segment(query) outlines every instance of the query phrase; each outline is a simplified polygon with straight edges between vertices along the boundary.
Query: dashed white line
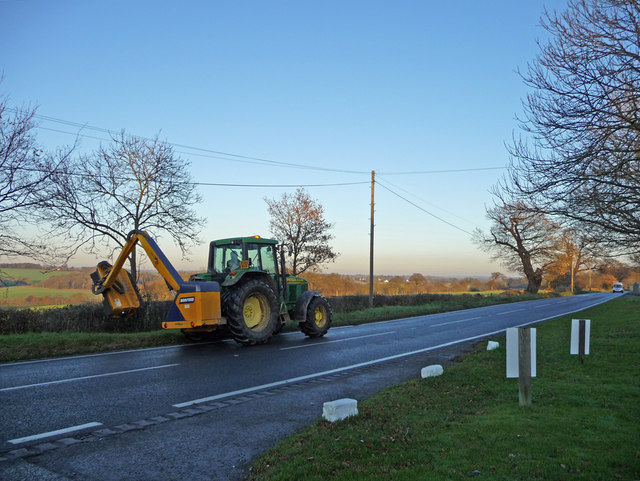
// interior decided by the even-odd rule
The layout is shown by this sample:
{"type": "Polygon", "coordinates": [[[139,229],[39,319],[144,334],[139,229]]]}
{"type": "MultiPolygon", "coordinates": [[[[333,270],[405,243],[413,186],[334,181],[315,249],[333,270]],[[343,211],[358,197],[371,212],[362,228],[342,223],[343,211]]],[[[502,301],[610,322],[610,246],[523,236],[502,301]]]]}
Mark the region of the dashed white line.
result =
{"type": "Polygon", "coordinates": [[[19,444],[41,439],[69,433],[95,427],[102,426],[102,423],[96,422],[91,422],[85,424],[69,427],[62,429],[57,430],[34,435],[8,440],[8,443],[15,444],[19,444]]]}
{"type": "Polygon", "coordinates": [[[327,341],[323,341],[309,344],[298,345],[289,347],[281,348],[280,351],[295,349],[311,347],[318,346],[324,346],[331,343],[335,343],[342,342],[371,337],[386,335],[394,333],[396,331],[387,331],[387,332],[358,336],[347,338],[327,341]]]}
{"type": "Polygon", "coordinates": [[[525,309],[513,309],[515,310],[511,310],[497,313],[494,315],[503,315],[515,312],[525,311],[525,309]]]}
{"type": "Polygon", "coordinates": [[[152,370],[177,366],[180,364],[167,364],[169,365],[156,366],[144,368],[128,370],[94,375],[59,380],[18,386],[4,388],[0,388],[0,392],[12,391],[17,390],[35,387],[47,386],[83,380],[112,376],[131,373],[152,370]]]}
{"type": "Polygon", "coordinates": [[[467,318],[460,320],[436,324],[431,325],[430,327],[437,327],[454,324],[470,321],[471,320],[480,319],[484,316],[479,316],[477,317],[467,318]]]}

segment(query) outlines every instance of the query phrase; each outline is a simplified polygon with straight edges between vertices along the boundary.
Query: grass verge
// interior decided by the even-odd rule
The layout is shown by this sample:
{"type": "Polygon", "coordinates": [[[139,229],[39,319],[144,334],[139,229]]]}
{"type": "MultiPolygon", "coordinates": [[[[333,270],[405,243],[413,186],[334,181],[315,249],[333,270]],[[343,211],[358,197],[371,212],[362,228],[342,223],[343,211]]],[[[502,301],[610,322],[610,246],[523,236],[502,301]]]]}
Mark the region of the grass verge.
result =
{"type": "Polygon", "coordinates": [[[505,359],[504,338],[499,350],[486,352],[484,342],[462,362],[447,369],[443,376],[410,382],[385,390],[373,398],[359,403],[359,416],[332,424],[322,420],[270,450],[255,463],[251,479],[255,481],[278,480],[398,480],[434,479],[453,480],[470,478],[500,480],[640,480],[640,416],[638,367],[640,360],[640,298],[627,296],[583,312],[579,316],[591,319],[591,353],[581,365],[576,356],[569,356],[570,320],[573,315],[546,322],[537,326],[538,377],[533,380],[533,407],[519,408],[517,379],[505,379],[505,359]]]}
{"type": "Polygon", "coordinates": [[[332,326],[355,325],[425,315],[482,307],[499,304],[529,300],[542,299],[541,295],[522,295],[510,297],[486,297],[478,295],[470,296],[442,296],[441,299],[417,305],[401,305],[376,307],[346,312],[334,312],[332,326]]]}
{"type": "Polygon", "coordinates": [[[15,361],[108,351],[177,344],[187,342],[181,332],[169,331],[152,331],[137,333],[86,333],[78,332],[13,334],[0,336],[0,362],[15,361]]]}

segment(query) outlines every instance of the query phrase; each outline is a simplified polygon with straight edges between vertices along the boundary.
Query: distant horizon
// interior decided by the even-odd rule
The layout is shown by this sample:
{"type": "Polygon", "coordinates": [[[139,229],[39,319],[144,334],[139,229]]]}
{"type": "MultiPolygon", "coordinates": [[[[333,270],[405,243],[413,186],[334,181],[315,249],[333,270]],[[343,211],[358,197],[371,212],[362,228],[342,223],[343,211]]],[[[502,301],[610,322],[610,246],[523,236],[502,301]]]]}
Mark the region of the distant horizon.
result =
{"type": "MultiPolygon", "coordinates": [[[[478,274],[452,275],[428,274],[421,272],[413,272],[402,274],[374,273],[374,277],[409,277],[414,274],[418,274],[422,275],[426,278],[443,279],[463,279],[467,278],[483,280],[491,279],[491,275],[478,274]]],[[[321,272],[311,271],[312,274],[328,275],[333,274],[337,274],[343,276],[358,277],[369,278],[369,273],[349,273],[324,270],[321,272]]],[[[46,267],[34,261],[26,260],[13,262],[7,261],[1,261],[0,265],[5,266],[0,268],[13,268],[9,266],[23,264],[32,264],[35,266],[46,267]]],[[[78,265],[66,264],[67,269],[95,269],[96,265],[78,265]]],[[[184,268],[176,267],[179,272],[206,272],[207,268],[203,267],[199,269],[184,268]]],[[[500,272],[509,278],[515,278],[519,279],[524,277],[523,275],[504,272],[497,270],[491,272],[500,272]]],[[[156,269],[147,267],[143,264],[139,271],[142,272],[151,272],[159,274],[156,269]]],[[[304,272],[297,275],[303,277],[308,272],[304,272]]],[[[55,271],[55,268],[49,271],[55,271]]]]}

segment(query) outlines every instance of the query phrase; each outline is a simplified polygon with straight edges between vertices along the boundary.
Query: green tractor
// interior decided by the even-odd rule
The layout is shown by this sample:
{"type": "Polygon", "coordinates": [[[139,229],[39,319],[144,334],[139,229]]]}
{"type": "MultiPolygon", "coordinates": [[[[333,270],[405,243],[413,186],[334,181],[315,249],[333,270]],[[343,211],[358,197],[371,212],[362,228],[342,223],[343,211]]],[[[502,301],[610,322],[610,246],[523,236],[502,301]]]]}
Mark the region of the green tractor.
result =
{"type": "Polygon", "coordinates": [[[126,242],[113,266],[106,261],[100,262],[92,274],[92,293],[102,295],[106,312],[115,317],[130,317],[141,307],[141,299],[132,279],[123,266],[139,242],[153,265],[165,280],[175,298],[162,325],[162,329],[180,329],[190,340],[199,341],[230,336],[241,344],[250,345],[265,343],[290,320],[297,322],[301,331],[309,337],[320,337],[326,334],[331,324],[332,311],[326,299],[316,291],[309,291],[307,280],[286,274],[284,258],[284,246],[271,239],[263,239],[258,236],[224,239],[211,242],[207,272],[193,276],[185,282],[147,231],[136,230],[129,232],[126,242]]]}
{"type": "Polygon", "coordinates": [[[222,320],[214,327],[205,325],[195,328],[182,329],[183,333],[192,340],[200,340],[228,335],[241,344],[250,345],[267,342],[271,336],[279,332],[288,321],[294,320],[302,332],[309,337],[320,337],[325,335],[331,325],[332,311],[328,301],[317,291],[309,290],[308,282],[303,278],[286,274],[284,254],[285,246],[274,240],[255,236],[223,239],[211,241],[207,272],[194,275],[189,279],[197,285],[201,282],[214,282],[220,284],[220,292],[222,320]]]}

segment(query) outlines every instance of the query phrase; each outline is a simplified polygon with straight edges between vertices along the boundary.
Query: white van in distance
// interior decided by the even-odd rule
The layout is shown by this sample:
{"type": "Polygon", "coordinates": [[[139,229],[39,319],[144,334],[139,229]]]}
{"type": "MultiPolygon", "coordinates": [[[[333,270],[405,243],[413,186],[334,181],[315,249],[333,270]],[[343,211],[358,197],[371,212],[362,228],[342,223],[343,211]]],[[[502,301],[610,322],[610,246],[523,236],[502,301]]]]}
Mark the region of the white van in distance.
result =
{"type": "Polygon", "coordinates": [[[624,293],[623,284],[619,282],[614,282],[612,292],[615,293],[624,293]]]}

